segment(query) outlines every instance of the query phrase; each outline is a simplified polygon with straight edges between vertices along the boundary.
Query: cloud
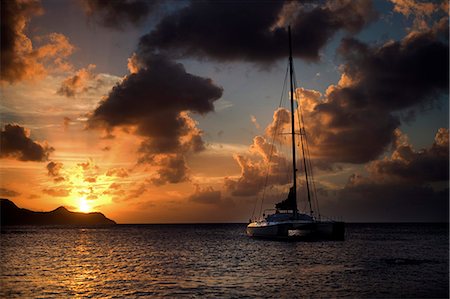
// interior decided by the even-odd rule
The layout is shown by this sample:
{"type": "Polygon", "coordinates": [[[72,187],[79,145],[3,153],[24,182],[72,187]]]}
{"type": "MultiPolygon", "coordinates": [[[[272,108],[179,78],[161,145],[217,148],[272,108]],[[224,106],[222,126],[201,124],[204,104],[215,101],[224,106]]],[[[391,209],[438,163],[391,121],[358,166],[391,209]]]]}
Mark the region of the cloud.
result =
{"type": "Polygon", "coordinates": [[[120,189],[121,187],[121,185],[117,183],[112,183],[109,187],[109,189],[116,190],[120,189]]]}
{"type": "MultiPolygon", "coordinates": [[[[300,88],[296,89],[295,99],[300,102],[314,167],[332,168],[335,163],[348,163],[361,164],[376,160],[397,141],[397,130],[401,122],[399,112],[415,109],[432,104],[448,91],[448,45],[439,39],[435,32],[431,31],[411,34],[399,42],[390,41],[382,45],[371,47],[357,40],[347,38],[342,41],[339,51],[344,60],[341,79],[337,85],[331,85],[324,95],[317,91],[300,88]]],[[[248,155],[235,155],[235,159],[241,168],[241,175],[237,178],[225,178],[225,188],[234,195],[247,196],[257,194],[266,183],[264,179],[272,145],[262,136],[256,136],[250,150],[264,161],[258,161],[248,155]]],[[[291,113],[282,107],[275,111],[272,123],[265,129],[266,137],[273,136],[275,142],[283,143],[284,136],[279,132],[290,132],[291,113]]],[[[280,176],[286,169],[286,159],[274,150],[269,175],[272,180],[272,185],[287,183],[287,179],[280,176]]],[[[398,165],[398,170],[408,172],[407,167],[430,167],[429,172],[440,162],[437,156],[426,155],[422,153],[413,157],[418,161],[409,161],[408,165],[398,165]]],[[[386,170],[394,167],[394,163],[383,164],[378,162],[371,166],[386,170]]],[[[439,148],[435,146],[432,150],[433,154],[439,148]]],[[[298,115],[295,115],[295,122],[298,123],[298,115]]]]}
{"type": "Polygon", "coordinates": [[[152,164],[158,167],[157,171],[155,176],[151,178],[151,182],[156,185],[161,185],[169,183],[177,183],[184,182],[189,180],[188,173],[188,168],[184,156],[181,154],[160,154],[156,155],[152,155],[152,164]]]}
{"type": "Polygon", "coordinates": [[[267,142],[263,136],[256,136],[253,140],[253,142],[249,149],[249,155],[234,155],[234,159],[239,165],[241,169],[241,175],[237,178],[226,177],[224,181],[225,190],[229,191],[234,196],[253,196],[259,193],[265,187],[269,187],[273,185],[283,185],[289,183],[289,166],[287,159],[279,153],[276,146],[271,143],[267,142]]]}
{"type": "Polygon", "coordinates": [[[217,204],[221,203],[221,191],[215,190],[212,187],[208,186],[204,188],[202,188],[198,185],[196,185],[196,189],[194,193],[190,195],[188,199],[190,201],[202,204],[217,204]]]}
{"type": "Polygon", "coordinates": [[[125,196],[125,192],[122,188],[122,185],[117,183],[112,183],[102,194],[106,195],[110,195],[115,196],[114,201],[120,201],[120,198],[122,198],[125,196]]]}
{"type": "Polygon", "coordinates": [[[344,38],[338,51],[344,60],[341,79],[337,85],[331,85],[322,98],[304,89],[297,89],[297,97],[300,101],[304,115],[311,151],[318,163],[329,164],[338,162],[351,163],[364,163],[376,159],[396,140],[395,131],[401,123],[400,114],[433,105],[437,102],[442,95],[448,93],[448,44],[440,40],[433,30],[425,32],[408,34],[402,41],[391,41],[379,46],[369,46],[355,39],[344,38]]]}
{"type": "Polygon", "coordinates": [[[448,221],[448,178],[449,150],[448,146],[449,132],[447,128],[440,128],[436,134],[434,143],[428,148],[416,152],[407,141],[407,137],[396,129],[395,147],[390,157],[385,158],[371,162],[366,167],[368,175],[364,176],[357,174],[351,175],[345,187],[337,191],[334,199],[323,197],[322,206],[325,213],[341,215],[352,221],[416,221],[439,222],[448,221]]]}
{"type": "Polygon", "coordinates": [[[77,164],[77,166],[81,167],[84,172],[87,172],[92,171],[97,172],[99,170],[99,166],[95,164],[95,162],[91,159],[88,160],[88,161],[80,163],[77,164]]]}
{"type": "Polygon", "coordinates": [[[63,118],[63,122],[64,130],[66,131],[68,130],[70,125],[72,121],[69,117],[65,117],[63,118]]]}
{"type": "Polygon", "coordinates": [[[225,189],[230,192],[234,196],[252,196],[257,194],[261,191],[264,186],[264,169],[259,164],[254,162],[248,158],[242,155],[234,155],[234,159],[239,165],[241,169],[241,174],[237,179],[228,177],[224,179],[224,183],[225,189]]]}
{"type": "Polygon", "coordinates": [[[407,180],[416,184],[421,184],[427,182],[449,181],[449,171],[448,167],[449,159],[449,130],[446,128],[440,128],[436,134],[434,142],[430,148],[417,151],[413,149],[412,145],[407,142],[406,138],[400,131],[396,131],[397,137],[396,146],[390,158],[386,158],[372,162],[368,165],[368,169],[373,176],[399,180],[407,180]]]}
{"type": "Polygon", "coordinates": [[[58,188],[46,188],[42,190],[42,192],[51,196],[56,197],[64,197],[69,196],[71,191],[70,189],[58,188]]]}
{"type": "Polygon", "coordinates": [[[118,29],[123,29],[127,23],[137,26],[142,23],[148,15],[149,15],[157,9],[161,1],[155,0],[150,1],[140,0],[119,1],[97,0],[82,0],[82,6],[86,15],[97,23],[109,28],[118,29]]]}
{"type": "Polygon", "coordinates": [[[22,161],[44,161],[48,160],[49,154],[55,150],[45,142],[41,143],[33,141],[30,137],[30,131],[18,125],[11,124],[7,124],[1,132],[1,145],[0,158],[13,158],[22,161]]]}
{"type": "Polygon", "coordinates": [[[152,51],[156,50],[168,52],[174,57],[195,57],[202,58],[206,56],[220,61],[241,60],[256,62],[269,63],[286,56],[286,51],[288,36],[285,19],[290,19],[292,26],[292,32],[294,43],[294,55],[308,60],[317,60],[319,56],[319,51],[335,33],[342,29],[352,33],[357,32],[374,19],[375,12],[370,1],[338,1],[316,4],[302,4],[296,5],[289,1],[192,1],[190,5],[170,15],[164,17],[153,31],[141,38],[140,44],[142,48],[152,51]]]}
{"type": "Polygon", "coordinates": [[[153,178],[153,182],[158,184],[183,182],[187,179],[187,168],[185,160],[185,154],[198,152],[204,149],[204,143],[201,136],[203,132],[197,128],[196,123],[189,115],[189,113],[205,114],[214,110],[213,103],[222,96],[222,89],[214,84],[212,80],[196,76],[186,72],[182,64],[169,60],[166,56],[150,53],[142,53],[139,57],[142,67],[135,73],[129,75],[120,83],[114,87],[108,95],[93,112],[88,121],[89,129],[102,128],[110,132],[116,127],[131,128],[131,132],[144,138],[139,150],[139,162],[153,165],[157,167],[157,176],[153,178]]]}
{"type": "Polygon", "coordinates": [[[394,11],[401,14],[405,15],[407,17],[413,17],[413,26],[409,29],[416,31],[428,30],[430,28],[428,23],[432,16],[434,14],[439,12],[444,14],[448,13],[448,1],[442,1],[442,3],[422,2],[411,0],[390,0],[394,5],[394,11]]]}
{"type": "Polygon", "coordinates": [[[87,68],[83,68],[77,71],[75,75],[67,78],[61,83],[61,85],[57,91],[57,94],[62,95],[68,97],[76,97],[76,96],[87,92],[90,90],[96,90],[103,85],[103,81],[98,75],[93,72],[96,66],[94,64],[90,64],[87,68]]]}
{"type": "Polygon", "coordinates": [[[113,169],[109,169],[106,173],[106,176],[114,176],[122,178],[128,177],[129,175],[127,170],[123,168],[111,168],[113,169]]]}
{"type": "Polygon", "coordinates": [[[0,196],[7,197],[16,197],[20,195],[22,194],[18,192],[10,189],[4,188],[0,188],[0,196]]]}
{"type": "Polygon", "coordinates": [[[0,80],[4,82],[14,83],[24,80],[31,80],[44,77],[50,71],[64,70],[68,71],[71,67],[65,59],[68,56],[72,54],[74,48],[63,34],[52,33],[44,37],[36,38],[42,45],[37,48],[33,48],[33,44],[29,37],[25,34],[27,25],[32,17],[43,14],[43,10],[39,1],[29,0],[19,1],[17,0],[1,1],[1,70],[0,80]]]}
{"type": "Polygon", "coordinates": [[[278,141],[283,140],[284,140],[284,136],[283,136],[279,134],[283,132],[285,133],[290,132],[291,128],[291,115],[290,111],[285,108],[279,108],[274,112],[272,121],[265,130],[265,133],[267,137],[273,138],[278,141]]]}
{"type": "Polygon", "coordinates": [[[48,171],[48,175],[52,177],[55,182],[60,182],[65,180],[65,179],[60,173],[61,168],[62,170],[63,164],[64,163],[50,161],[52,162],[49,162],[46,167],[48,171]]]}
{"type": "MultiPolygon", "coordinates": [[[[124,198],[120,198],[116,197],[115,200],[118,201],[122,201],[135,200],[138,198],[147,191],[148,187],[146,184],[142,183],[137,187],[128,191],[128,195],[124,198]]],[[[121,191],[116,192],[119,194],[120,192],[121,191]]]]}
{"type": "Polygon", "coordinates": [[[355,84],[344,89],[350,95],[356,96],[356,98],[347,97],[349,101],[359,100],[359,105],[371,104],[378,108],[392,111],[404,109],[416,105],[432,102],[438,94],[448,92],[449,71],[448,44],[440,41],[432,31],[421,33],[411,33],[399,42],[388,42],[381,46],[371,48],[357,40],[349,38],[343,39],[339,51],[345,62],[343,71],[355,84]],[[358,99],[357,95],[364,95],[363,101],[358,99]]]}
{"type": "Polygon", "coordinates": [[[83,182],[94,183],[97,181],[96,177],[87,177],[83,180],[85,181],[83,182]]]}
{"type": "Polygon", "coordinates": [[[47,167],[49,177],[50,176],[58,176],[60,175],[60,171],[63,166],[63,164],[59,162],[54,162],[52,161],[48,163],[46,167],[47,167]]]}
{"type": "Polygon", "coordinates": [[[251,122],[253,123],[256,129],[260,129],[260,125],[257,121],[256,117],[254,115],[250,115],[251,122]]]}
{"type": "Polygon", "coordinates": [[[346,186],[342,191],[338,192],[338,196],[336,200],[332,202],[327,202],[325,205],[321,204],[323,214],[343,216],[345,220],[352,221],[411,222],[447,222],[449,216],[448,212],[449,208],[448,203],[448,188],[438,191],[434,190],[430,185],[417,185],[410,183],[405,184],[398,182],[390,182],[378,183],[374,181],[364,181],[357,184],[346,186]]]}

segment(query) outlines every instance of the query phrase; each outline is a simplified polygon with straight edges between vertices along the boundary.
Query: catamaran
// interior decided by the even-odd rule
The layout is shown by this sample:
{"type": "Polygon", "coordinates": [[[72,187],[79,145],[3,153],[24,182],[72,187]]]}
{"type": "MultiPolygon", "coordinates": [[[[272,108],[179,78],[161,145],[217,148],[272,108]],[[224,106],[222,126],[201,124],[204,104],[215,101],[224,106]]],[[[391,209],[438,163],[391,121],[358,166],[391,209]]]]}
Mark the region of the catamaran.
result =
{"type": "Polygon", "coordinates": [[[294,74],[292,52],[291,30],[289,25],[288,29],[289,41],[289,59],[288,63],[289,67],[290,91],[291,140],[292,144],[292,185],[289,189],[287,198],[275,204],[275,208],[273,213],[269,214],[264,213],[259,219],[251,219],[247,227],[247,235],[251,237],[275,239],[284,239],[288,240],[293,239],[314,239],[343,240],[345,233],[345,222],[328,219],[324,219],[320,213],[314,214],[312,200],[316,199],[316,207],[318,210],[318,204],[314,181],[312,174],[312,167],[309,152],[306,133],[300,108],[300,104],[297,104],[297,110],[294,110],[294,74]],[[309,205],[309,212],[300,212],[297,205],[298,186],[297,181],[296,135],[300,135],[300,140],[302,159],[301,159],[307,198],[309,205]],[[295,112],[298,112],[299,132],[295,132],[295,112]]]}

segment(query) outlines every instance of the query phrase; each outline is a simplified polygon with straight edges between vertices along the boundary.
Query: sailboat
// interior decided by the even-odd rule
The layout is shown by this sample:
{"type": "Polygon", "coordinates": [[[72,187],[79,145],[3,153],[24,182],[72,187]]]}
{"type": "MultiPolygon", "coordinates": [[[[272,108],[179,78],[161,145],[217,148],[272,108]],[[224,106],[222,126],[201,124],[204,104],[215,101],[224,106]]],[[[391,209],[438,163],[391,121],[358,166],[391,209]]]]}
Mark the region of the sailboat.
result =
{"type": "MultiPolygon", "coordinates": [[[[290,106],[292,150],[292,173],[293,181],[288,193],[287,198],[275,204],[275,212],[267,215],[264,213],[260,219],[251,219],[247,227],[247,235],[251,237],[288,240],[295,239],[301,240],[305,239],[336,240],[343,240],[345,235],[345,222],[328,219],[322,219],[320,213],[316,216],[312,207],[312,192],[311,188],[314,183],[311,175],[312,169],[307,142],[305,128],[299,120],[300,130],[298,134],[295,130],[294,89],[294,76],[292,52],[291,31],[290,26],[288,27],[289,43],[289,67],[290,89],[290,106]],[[298,191],[297,180],[296,139],[297,134],[300,136],[300,141],[302,153],[302,167],[305,178],[305,184],[310,211],[308,212],[300,212],[297,205],[297,195],[298,191]]],[[[302,118],[299,114],[299,119],[302,118]]]]}

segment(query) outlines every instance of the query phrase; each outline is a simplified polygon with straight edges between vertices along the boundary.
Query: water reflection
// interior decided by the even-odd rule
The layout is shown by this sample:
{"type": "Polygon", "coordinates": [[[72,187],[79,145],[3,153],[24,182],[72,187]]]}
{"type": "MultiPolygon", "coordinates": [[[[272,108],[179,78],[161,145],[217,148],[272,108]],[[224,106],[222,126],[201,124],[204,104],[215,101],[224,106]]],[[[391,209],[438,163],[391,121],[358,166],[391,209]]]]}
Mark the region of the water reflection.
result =
{"type": "Polygon", "coordinates": [[[21,228],[19,234],[11,233],[1,234],[1,273],[0,298],[58,297],[135,297],[139,296],[156,297],[310,297],[448,297],[448,230],[438,227],[388,228],[372,227],[368,237],[364,227],[349,229],[349,236],[345,242],[323,242],[291,243],[256,241],[245,237],[245,225],[212,225],[196,226],[157,225],[151,226],[119,226],[105,229],[53,228],[21,228]]]}

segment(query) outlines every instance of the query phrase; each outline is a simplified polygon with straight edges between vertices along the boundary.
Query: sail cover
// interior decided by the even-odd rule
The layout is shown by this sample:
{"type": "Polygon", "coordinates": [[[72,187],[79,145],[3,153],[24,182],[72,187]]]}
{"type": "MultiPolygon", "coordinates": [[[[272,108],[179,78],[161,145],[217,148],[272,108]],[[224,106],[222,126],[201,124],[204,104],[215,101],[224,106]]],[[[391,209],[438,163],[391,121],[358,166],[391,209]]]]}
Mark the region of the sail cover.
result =
{"type": "Polygon", "coordinates": [[[296,205],[296,200],[293,187],[291,187],[289,191],[288,197],[284,200],[280,202],[275,205],[276,209],[285,210],[294,210],[296,205]]]}

